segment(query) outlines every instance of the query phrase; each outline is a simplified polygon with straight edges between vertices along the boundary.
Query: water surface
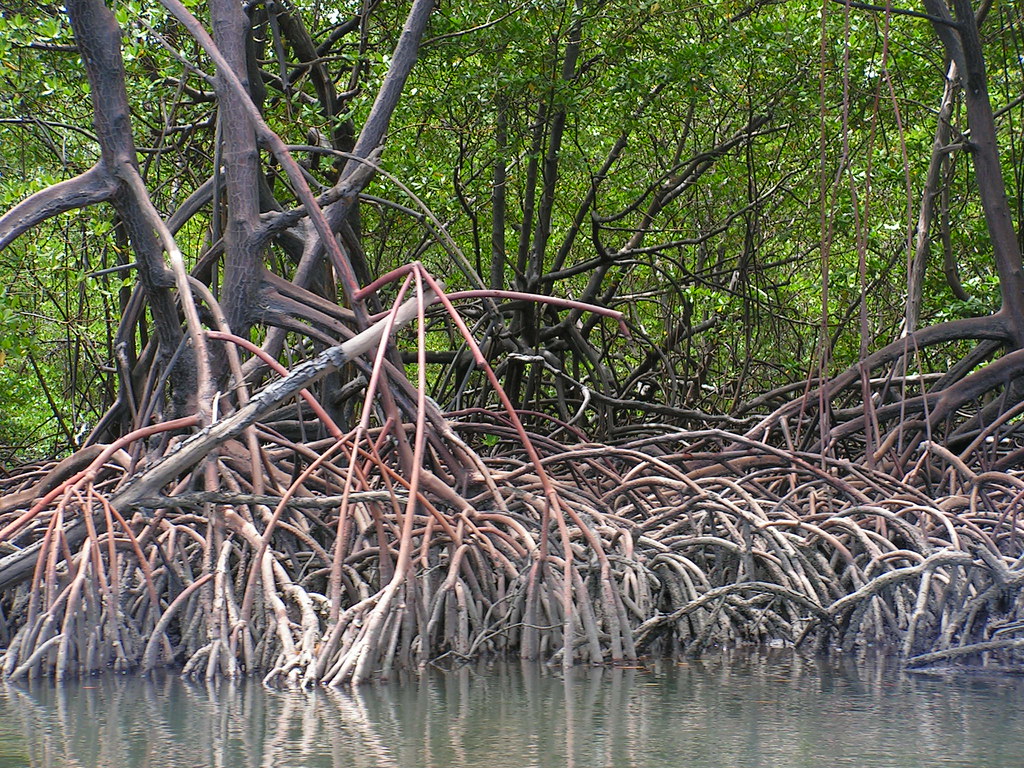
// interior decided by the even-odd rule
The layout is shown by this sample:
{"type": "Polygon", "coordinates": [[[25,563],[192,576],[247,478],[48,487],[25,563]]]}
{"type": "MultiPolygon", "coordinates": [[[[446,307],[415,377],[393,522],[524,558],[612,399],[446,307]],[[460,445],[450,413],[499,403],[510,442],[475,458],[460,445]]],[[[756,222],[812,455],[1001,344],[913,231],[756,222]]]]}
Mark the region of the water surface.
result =
{"type": "Polygon", "coordinates": [[[1009,675],[910,675],[880,664],[829,664],[780,653],[773,656],[732,656],[687,663],[660,662],[647,669],[577,669],[568,678],[536,666],[498,665],[432,674],[420,680],[363,687],[359,690],[296,692],[267,690],[256,681],[195,686],[170,675],[154,681],[133,677],[107,677],[57,686],[48,681],[28,687],[0,683],[0,768],[250,768],[470,767],[493,768],[634,766],[646,768],[792,768],[961,766],[965,768],[1002,768],[1024,764],[1024,677],[1009,675]]]}

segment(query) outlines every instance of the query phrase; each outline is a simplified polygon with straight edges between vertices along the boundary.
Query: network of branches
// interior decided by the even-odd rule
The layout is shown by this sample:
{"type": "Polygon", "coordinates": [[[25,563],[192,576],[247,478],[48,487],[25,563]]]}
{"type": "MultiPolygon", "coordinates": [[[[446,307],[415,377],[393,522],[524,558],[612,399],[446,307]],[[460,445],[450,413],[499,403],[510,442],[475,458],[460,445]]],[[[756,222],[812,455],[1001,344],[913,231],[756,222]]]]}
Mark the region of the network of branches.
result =
{"type": "Polygon", "coordinates": [[[23,413],[1,414],[0,639],[3,673],[17,679],[180,664],[186,675],[210,678],[260,672],[269,683],[337,685],[495,653],[571,663],[634,663],[642,654],[697,652],[726,643],[780,643],[813,650],[891,648],[910,664],[1019,661],[1024,627],[1020,414],[1024,407],[1024,277],[1020,245],[1019,26],[1014,8],[927,0],[915,11],[831,2],[764,5],[531,1],[437,8],[432,0],[352,4],[69,0],[66,7],[0,8],[0,58],[10,62],[0,124],[15,138],[1,160],[10,208],[1,218],[0,382],[23,413]]]}

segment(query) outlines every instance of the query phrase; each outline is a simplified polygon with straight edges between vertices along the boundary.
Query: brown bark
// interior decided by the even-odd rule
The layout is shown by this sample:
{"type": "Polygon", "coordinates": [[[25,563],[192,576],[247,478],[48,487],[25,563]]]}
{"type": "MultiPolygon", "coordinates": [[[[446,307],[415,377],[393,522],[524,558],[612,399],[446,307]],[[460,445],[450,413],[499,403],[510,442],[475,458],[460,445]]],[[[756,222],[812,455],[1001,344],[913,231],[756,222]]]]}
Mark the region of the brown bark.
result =
{"type": "Polygon", "coordinates": [[[908,280],[908,292],[905,319],[905,333],[911,333],[917,329],[921,310],[924,280],[931,242],[930,232],[940,190],[939,186],[950,137],[950,123],[957,86],[955,85],[956,73],[955,65],[951,64],[947,77],[937,118],[937,126],[921,201],[915,239],[915,251],[908,280]]]}
{"type": "MultiPolygon", "coordinates": [[[[114,179],[120,176],[122,168],[128,167],[138,172],[136,150],[131,131],[130,113],[125,86],[125,76],[120,46],[121,32],[112,13],[101,0],[71,0],[66,4],[70,20],[91,87],[95,127],[101,150],[101,166],[114,179]]],[[[171,288],[175,281],[164,263],[161,243],[149,224],[143,207],[121,179],[111,200],[127,232],[136,256],[139,277],[150,305],[160,350],[158,364],[167,361],[182,340],[182,331],[171,288]]],[[[179,365],[171,375],[178,385],[173,389],[178,397],[176,411],[185,407],[184,398],[194,389],[188,385],[191,365],[179,365]]]]}
{"type": "MultiPolygon", "coordinates": [[[[227,220],[224,236],[224,269],[222,303],[232,332],[247,337],[260,282],[262,259],[253,237],[259,214],[259,154],[253,125],[247,118],[243,100],[248,96],[222,84],[218,94],[218,117],[222,142],[221,152],[227,204],[226,208],[227,220]]],[[[245,91],[249,90],[248,71],[246,51],[249,34],[249,22],[240,4],[231,0],[211,0],[210,7],[214,40],[245,91]]]]}
{"type": "MultiPolygon", "coordinates": [[[[956,19],[955,24],[932,22],[950,57],[956,63],[962,77],[969,125],[971,131],[969,148],[974,162],[976,179],[993,251],[994,262],[1000,279],[1001,313],[1006,323],[1012,347],[1018,349],[1024,347],[1024,272],[1021,253],[1009,207],[999,158],[996,128],[988,91],[986,69],[974,8],[968,0],[952,0],[956,19]]],[[[924,0],[925,9],[934,16],[950,19],[949,9],[939,0],[924,0]]]]}

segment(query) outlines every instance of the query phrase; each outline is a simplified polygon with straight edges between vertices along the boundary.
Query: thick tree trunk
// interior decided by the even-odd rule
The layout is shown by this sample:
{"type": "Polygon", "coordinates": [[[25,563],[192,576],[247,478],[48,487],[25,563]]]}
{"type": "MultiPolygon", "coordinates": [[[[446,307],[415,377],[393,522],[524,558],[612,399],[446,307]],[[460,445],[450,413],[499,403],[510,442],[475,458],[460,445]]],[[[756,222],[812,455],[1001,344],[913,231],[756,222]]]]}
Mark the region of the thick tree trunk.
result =
{"type": "MultiPolygon", "coordinates": [[[[172,291],[174,280],[164,261],[162,244],[149,223],[141,201],[127,189],[124,173],[125,169],[138,170],[136,150],[131,130],[130,112],[125,85],[125,76],[120,46],[121,31],[112,13],[101,0],[68,0],[67,9],[79,51],[85,65],[91,88],[95,126],[100,145],[102,165],[111,176],[119,179],[118,188],[111,201],[117,210],[136,254],[139,276],[150,305],[159,346],[158,365],[168,361],[181,342],[183,334],[172,291]]],[[[185,398],[195,390],[189,381],[195,368],[182,359],[171,374],[176,398],[175,410],[187,409],[185,398]]]]}
{"type": "Polygon", "coordinates": [[[986,68],[974,9],[969,0],[953,0],[956,20],[952,20],[948,8],[939,0],[924,0],[924,6],[931,15],[946,19],[947,23],[935,22],[934,26],[949,55],[961,72],[970,130],[970,149],[974,163],[977,183],[992,246],[995,265],[1000,279],[1001,303],[1000,313],[1005,317],[1012,346],[1018,349],[1024,347],[1024,272],[1021,253],[1008,203],[999,155],[995,123],[987,86],[986,68]]]}
{"type": "MultiPolygon", "coordinates": [[[[260,286],[262,260],[260,250],[254,246],[253,234],[258,221],[259,209],[259,156],[254,129],[246,114],[242,95],[222,85],[219,89],[219,120],[223,169],[215,169],[215,173],[223,173],[225,183],[227,220],[224,235],[224,277],[221,303],[232,331],[241,336],[247,336],[260,286]]],[[[249,88],[246,49],[249,33],[249,20],[236,0],[211,0],[210,7],[214,40],[243,86],[249,88]]]]}

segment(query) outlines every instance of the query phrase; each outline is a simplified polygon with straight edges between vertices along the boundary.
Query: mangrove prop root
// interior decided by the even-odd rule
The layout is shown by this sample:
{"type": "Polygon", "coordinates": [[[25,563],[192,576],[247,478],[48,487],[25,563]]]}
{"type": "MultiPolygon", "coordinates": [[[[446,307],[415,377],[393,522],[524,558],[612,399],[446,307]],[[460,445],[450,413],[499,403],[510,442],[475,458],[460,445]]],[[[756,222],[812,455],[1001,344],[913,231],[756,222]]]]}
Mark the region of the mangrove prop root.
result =
{"type": "MultiPolygon", "coordinates": [[[[129,507],[116,517],[103,513],[99,498],[117,498],[117,489],[95,489],[58,498],[6,542],[8,550],[35,552],[31,576],[3,590],[4,674],[12,678],[63,677],[120,669],[182,665],[185,674],[201,678],[260,673],[268,683],[296,686],[356,683],[433,663],[451,664],[485,654],[530,653],[562,663],[633,663],[640,654],[699,651],[718,644],[779,644],[852,650],[886,646],[916,666],[952,662],[1019,663],[1024,652],[1024,521],[1020,520],[1021,480],[1011,475],[954,471],[947,495],[929,499],[913,484],[859,470],[822,472],[783,452],[751,450],[741,469],[723,460],[712,473],[679,448],[688,434],[665,435],[662,451],[590,444],[562,447],[547,441],[539,466],[514,455],[474,459],[475,474],[441,495],[404,481],[391,454],[353,440],[327,454],[288,497],[263,494],[181,491],[189,474],[145,500],[161,507],[129,507]],[[539,472],[559,496],[564,519],[552,520],[539,472]],[[72,542],[65,530],[87,519],[85,538],[72,542]]],[[[252,487],[239,462],[217,462],[226,487],[252,487]]],[[[452,422],[464,453],[478,424],[452,422]]],[[[293,462],[294,454],[267,443],[263,461],[293,462]]],[[[22,507],[0,516],[0,526],[25,515],[22,507]]]]}
{"type": "Polygon", "coordinates": [[[470,409],[445,418],[426,396],[424,309],[439,299],[487,375],[494,374],[438,285],[414,267],[407,273],[393,310],[361,334],[285,372],[250,398],[221,402],[219,420],[208,423],[196,416],[150,425],[39,474],[12,479],[0,505],[0,673],[26,679],[177,665],[188,676],[207,680],[259,673],[267,684],[294,686],[355,684],[432,664],[454,664],[487,654],[573,663],[634,665],[646,653],[696,653],[721,644],[767,644],[856,651],[886,646],[916,665],[956,662],[1019,663],[1024,652],[1024,478],[973,464],[978,452],[956,455],[933,442],[904,447],[900,462],[873,467],[722,429],[648,432],[644,438],[613,445],[583,442],[580,431],[534,436],[495,382],[503,410],[470,409]],[[346,432],[330,421],[308,386],[356,358],[373,359],[360,418],[346,432]],[[418,318],[419,379],[414,387],[389,368],[384,343],[393,330],[418,318]],[[277,427],[296,418],[330,437],[288,440],[277,427]],[[415,297],[399,303],[415,278],[415,297]]]}

